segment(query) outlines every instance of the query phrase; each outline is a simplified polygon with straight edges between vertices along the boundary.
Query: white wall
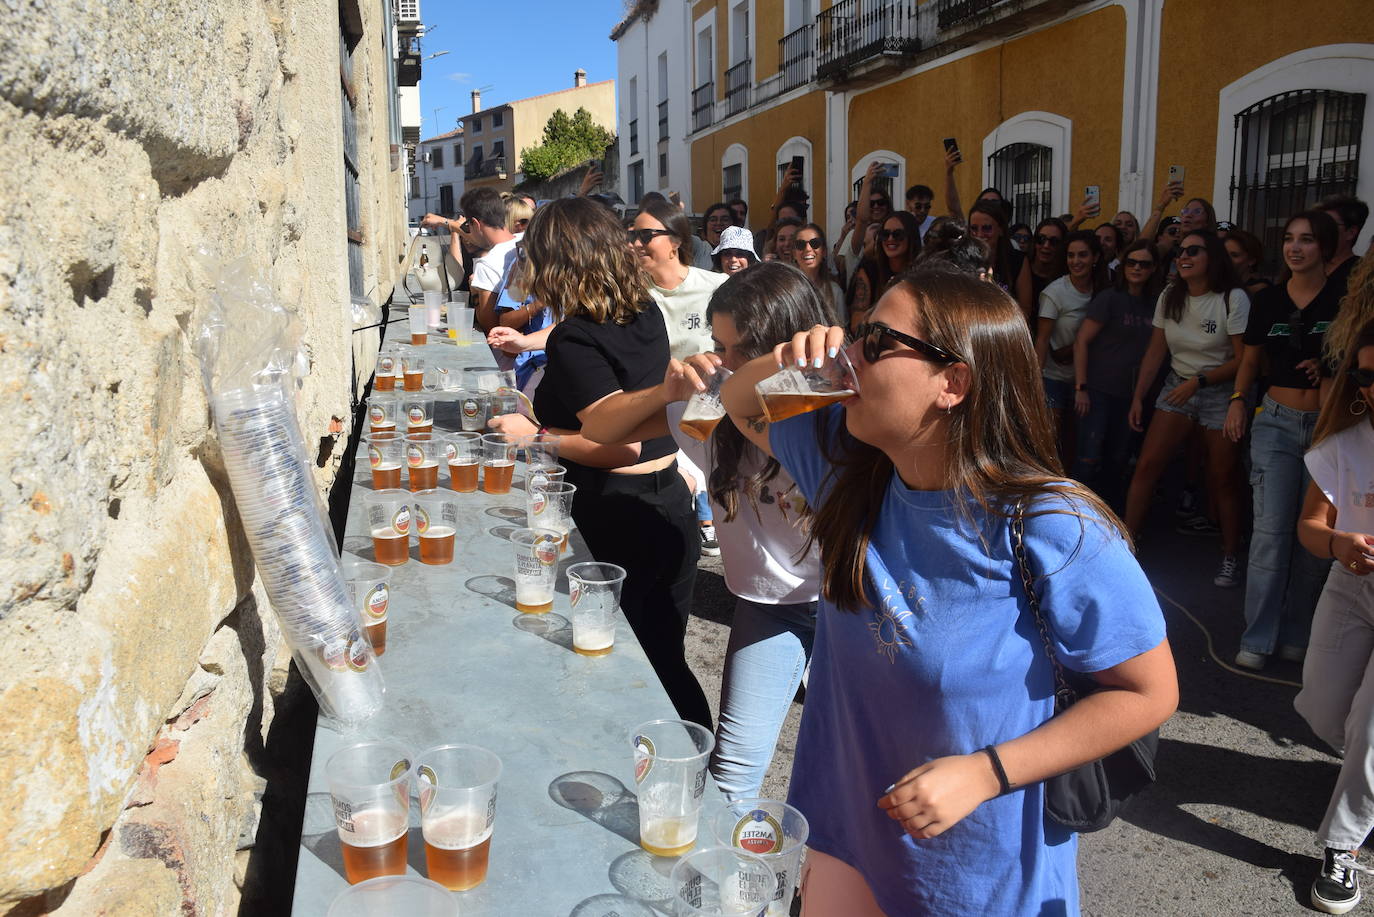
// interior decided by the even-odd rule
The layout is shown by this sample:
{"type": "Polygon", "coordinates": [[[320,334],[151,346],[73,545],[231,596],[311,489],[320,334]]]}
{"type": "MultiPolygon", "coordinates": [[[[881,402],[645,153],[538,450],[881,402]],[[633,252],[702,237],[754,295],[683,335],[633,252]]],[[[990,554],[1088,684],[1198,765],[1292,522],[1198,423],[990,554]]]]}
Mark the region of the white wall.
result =
{"type": "Polygon", "coordinates": [[[408,208],[408,218],[412,221],[418,221],[426,212],[437,211],[439,199],[439,186],[446,184],[452,184],[455,208],[464,191],[464,166],[454,164],[453,147],[463,142],[460,135],[436,142],[423,141],[417,146],[415,175],[419,180],[420,197],[409,199],[408,208]],[[422,160],[435,146],[443,149],[444,168],[437,169],[422,160]]]}
{"type": "Polygon", "coordinates": [[[634,160],[644,162],[644,190],[672,189],[682,193],[689,212],[697,208],[691,198],[690,146],[687,141],[690,124],[690,112],[689,29],[690,6],[686,6],[686,17],[671,4],[662,4],[647,23],[641,19],[629,27],[617,42],[618,71],[617,126],[620,150],[620,184],[622,197],[629,194],[629,167],[634,160]],[[667,183],[660,183],[657,114],[659,91],[658,57],[667,53],[669,138],[665,146],[668,157],[667,183]],[[640,153],[630,156],[629,136],[630,104],[627,96],[632,77],[637,81],[640,153]]]}

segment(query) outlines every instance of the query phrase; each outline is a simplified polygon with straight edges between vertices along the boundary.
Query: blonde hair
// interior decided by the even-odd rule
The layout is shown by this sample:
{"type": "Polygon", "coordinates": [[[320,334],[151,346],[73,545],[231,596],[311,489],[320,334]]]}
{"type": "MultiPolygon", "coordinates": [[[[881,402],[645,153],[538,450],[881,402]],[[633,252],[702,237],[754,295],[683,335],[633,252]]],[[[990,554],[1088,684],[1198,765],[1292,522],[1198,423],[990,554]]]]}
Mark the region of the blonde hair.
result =
{"type": "Polygon", "coordinates": [[[508,193],[503,193],[505,211],[506,229],[513,233],[517,231],[516,227],[518,222],[530,220],[535,210],[524,196],[508,193]]]}
{"type": "Polygon", "coordinates": [[[1339,306],[1337,315],[1325,334],[1323,346],[1323,355],[1327,363],[1334,367],[1343,365],[1356,337],[1374,317],[1374,255],[1360,258],[1350,273],[1346,293],[1339,306]]]}
{"type": "Polygon", "coordinates": [[[539,208],[529,222],[523,241],[526,259],[523,277],[523,288],[539,302],[549,306],[557,320],[582,314],[599,323],[627,324],[644,309],[648,298],[646,278],[629,246],[622,225],[611,211],[586,197],[555,199],[539,208]]]}

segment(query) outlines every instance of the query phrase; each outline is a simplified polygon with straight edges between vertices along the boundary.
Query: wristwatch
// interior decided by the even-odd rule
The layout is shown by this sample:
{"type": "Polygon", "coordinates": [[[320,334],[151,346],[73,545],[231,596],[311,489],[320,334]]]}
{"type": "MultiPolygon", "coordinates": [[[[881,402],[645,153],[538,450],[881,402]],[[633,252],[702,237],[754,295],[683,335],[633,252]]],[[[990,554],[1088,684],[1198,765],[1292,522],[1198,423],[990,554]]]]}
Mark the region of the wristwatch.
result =
{"type": "Polygon", "coordinates": [[[1205,373],[1198,373],[1196,379],[1199,388],[1204,388],[1208,386],[1208,380],[1205,373]]]}

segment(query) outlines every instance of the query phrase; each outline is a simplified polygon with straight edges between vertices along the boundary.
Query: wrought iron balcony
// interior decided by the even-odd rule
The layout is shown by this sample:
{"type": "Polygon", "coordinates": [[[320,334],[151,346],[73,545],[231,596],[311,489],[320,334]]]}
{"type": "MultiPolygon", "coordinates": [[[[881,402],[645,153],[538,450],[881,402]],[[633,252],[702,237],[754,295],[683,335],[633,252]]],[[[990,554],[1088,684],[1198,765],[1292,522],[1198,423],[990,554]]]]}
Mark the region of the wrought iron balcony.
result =
{"type": "Polygon", "coordinates": [[[714,81],[710,81],[692,91],[692,99],[693,131],[700,131],[710,126],[714,122],[715,92],[714,81]]]}
{"type": "Polygon", "coordinates": [[[963,45],[1020,31],[1059,16],[1071,8],[1082,4],[1088,0],[937,0],[935,5],[940,42],[955,41],[963,45]]]}
{"type": "Polygon", "coordinates": [[[506,165],[506,157],[504,155],[473,159],[465,165],[465,178],[469,180],[493,177],[504,180],[507,176],[506,165]]]}
{"type": "Polygon", "coordinates": [[[725,93],[726,113],[727,117],[743,111],[750,106],[751,73],[752,59],[746,59],[726,70],[725,76],[725,93]]]}
{"type": "Polygon", "coordinates": [[[916,0],[840,0],[816,17],[816,75],[818,79],[839,83],[871,81],[883,78],[889,71],[902,67],[920,48],[916,0]]]}
{"type": "Polygon", "coordinates": [[[815,76],[815,26],[811,23],[807,23],[779,40],[779,70],[782,75],[781,91],[786,92],[811,82],[815,76]]]}
{"type": "Polygon", "coordinates": [[[669,137],[669,127],[668,100],[665,99],[657,103],[657,140],[660,142],[666,141],[669,137]]]}

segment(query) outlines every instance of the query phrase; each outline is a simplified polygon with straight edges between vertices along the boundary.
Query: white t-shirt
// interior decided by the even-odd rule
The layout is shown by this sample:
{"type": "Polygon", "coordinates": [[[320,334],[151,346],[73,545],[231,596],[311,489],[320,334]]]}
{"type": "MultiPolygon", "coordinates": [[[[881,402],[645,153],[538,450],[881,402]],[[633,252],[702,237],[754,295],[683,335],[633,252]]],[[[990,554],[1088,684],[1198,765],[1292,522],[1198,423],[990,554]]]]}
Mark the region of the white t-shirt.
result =
{"type": "MultiPolygon", "coordinates": [[[[1086,313],[1086,308],[1092,297],[1092,293],[1082,293],[1074,285],[1067,274],[1049,283],[1041,294],[1039,302],[1039,318],[1054,319],[1054,326],[1050,334],[1049,347],[1051,352],[1072,344],[1086,313]]],[[[1041,374],[1048,379],[1071,383],[1076,379],[1073,363],[1061,364],[1051,356],[1046,359],[1041,374]]]]}
{"type": "Polygon", "coordinates": [[[728,275],[706,271],[689,265],[687,277],[672,291],[650,283],[649,293],[663,314],[669,340],[671,357],[681,360],[692,355],[713,350],[713,344],[706,318],[706,310],[711,296],[718,287],[728,279],[728,275]]]}
{"type": "Polygon", "coordinates": [[[475,261],[469,286],[476,290],[493,291],[497,289],[503,277],[509,269],[515,257],[515,244],[523,238],[522,234],[517,234],[510,240],[496,244],[484,255],[475,261]]]}
{"type": "Polygon", "coordinates": [[[1237,288],[1229,292],[1229,312],[1224,294],[1211,292],[1198,296],[1188,296],[1183,312],[1178,321],[1166,321],[1164,304],[1168,289],[1158,298],[1152,326],[1163,329],[1172,358],[1171,367],[1181,378],[1188,379],[1217,367],[1235,357],[1229,335],[1242,335],[1245,331],[1249,316],[1250,302],[1245,290],[1237,288]]]}
{"type": "Polygon", "coordinates": [[[1337,510],[1336,527],[1340,530],[1362,534],[1374,534],[1374,427],[1363,417],[1358,423],[1327,438],[1306,453],[1305,462],[1315,484],[1337,510]]]}
{"type": "MultiPolygon", "coordinates": [[[[761,486],[754,496],[758,506],[757,514],[746,495],[741,493],[737,513],[732,521],[726,523],[724,508],[713,502],[714,523],[721,550],[727,588],[738,597],[763,604],[799,604],[817,600],[819,593],[819,553],[816,547],[804,555],[800,553],[807,540],[806,529],[798,522],[806,501],[788,474],[780,469],[776,476],[761,486]]],[[[667,407],[668,426],[681,451],[700,467],[707,480],[713,468],[711,439],[701,443],[682,433],[678,426],[687,402],[676,402],[667,407]]],[[[741,466],[741,475],[747,477],[763,465],[745,462],[741,466]]]]}

